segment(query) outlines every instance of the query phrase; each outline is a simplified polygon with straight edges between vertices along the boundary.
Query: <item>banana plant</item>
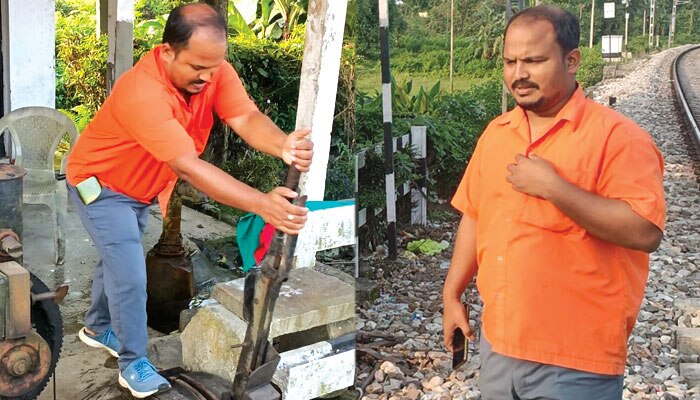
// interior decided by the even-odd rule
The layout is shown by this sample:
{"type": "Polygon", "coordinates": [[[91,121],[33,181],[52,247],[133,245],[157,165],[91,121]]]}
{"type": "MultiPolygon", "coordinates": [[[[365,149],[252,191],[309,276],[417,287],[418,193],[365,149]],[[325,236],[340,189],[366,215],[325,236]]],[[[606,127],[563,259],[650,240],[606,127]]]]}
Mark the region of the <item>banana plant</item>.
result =
{"type": "Polygon", "coordinates": [[[237,5],[240,6],[244,3],[248,4],[251,0],[239,0],[234,2],[229,12],[229,27],[231,31],[241,34],[252,34],[259,38],[263,38],[275,40],[284,39],[289,37],[295,26],[304,22],[308,0],[258,0],[256,3],[256,14],[252,19],[246,20],[237,5]]]}

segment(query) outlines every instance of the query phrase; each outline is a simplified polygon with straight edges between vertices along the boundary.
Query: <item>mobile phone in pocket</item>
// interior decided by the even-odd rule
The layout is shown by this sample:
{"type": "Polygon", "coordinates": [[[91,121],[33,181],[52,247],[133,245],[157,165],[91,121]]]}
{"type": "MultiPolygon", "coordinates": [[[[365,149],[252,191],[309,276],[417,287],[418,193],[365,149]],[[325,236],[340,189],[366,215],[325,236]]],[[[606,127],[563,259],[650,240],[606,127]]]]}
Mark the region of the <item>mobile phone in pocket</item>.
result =
{"type": "Polygon", "coordinates": [[[468,356],[468,351],[465,336],[463,332],[460,328],[456,328],[453,332],[452,349],[453,347],[452,356],[452,366],[453,370],[457,369],[467,362],[468,356]]]}
{"type": "Polygon", "coordinates": [[[100,184],[96,177],[92,176],[81,182],[76,185],[76,189],[81,199],[85,205],[88,205],[97,199],[101,193],[102,189],[100,184]]]}

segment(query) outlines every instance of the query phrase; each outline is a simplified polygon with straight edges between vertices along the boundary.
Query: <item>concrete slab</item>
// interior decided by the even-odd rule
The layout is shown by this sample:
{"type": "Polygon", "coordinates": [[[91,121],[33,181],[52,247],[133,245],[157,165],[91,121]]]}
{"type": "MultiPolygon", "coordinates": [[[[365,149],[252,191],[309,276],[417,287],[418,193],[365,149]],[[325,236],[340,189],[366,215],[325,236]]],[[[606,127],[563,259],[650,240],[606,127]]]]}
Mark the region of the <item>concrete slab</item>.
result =
{"type": "Polygon", "coordinates": [[[676,333],[676,349],[682,354],[686,354],[691,355],[696,354],[700,354],[700,328],[692,328],[678,327],[676,333]]]}
{"type": "Polygon", "coordinates": [[[273,377],[273,383],[282,389],[282,398],[286,400],[304,400],[313,398],[352,386],[354,384],[355,364],[354,339],[351,343],[340,344],[340,348],[336,347],[336,342],[331,341],[317,343],[297,349],[282,353],[280,363],[273,377]]]}
{"type": "Polygon", "coordinates": [[[355,241],[355,208],[354,204],[313,211],[308,213],[306,225],[299,235],[296,250],[295,248],[296,261],[295,268],[314,267],[316,260],[316,252],[323,250],[345,246],[353,245],[355,241]]]}
{"type": "Polygon", "coordinates": [[[700,384],[700,363],[679,363],[679,371],[680,375],[684,377],[689,387],[693,387],[700,384]]]}
{"type": "Polygon", "coordinates": [[[674,306],[683,312],[687,313],[700,312],[700,298],[685,298],[681,299],[674,299],[674,306]]]}
{"type": "Polygon", "coordinates": [[[245,322],[220,304],[212,304],[199,309],[197,313],[187,325],[181,335],[183,363],[186,370],[207,372],[233,381],[241,349],[232,347],[243,343],[247,326],[245,322]]]}
{"type": "MultiPolygon", "coordinates": [[[[275,307],[274,314],[270,329],[271,338],[295,332],[299,332],[331,323],[355,318],[355,296],[354,287],[334,277],[319,272],[309,268],[299,268],[291,271],[289,279],[282,287],[279,298],[275,307]]],[[[233,281],[217,284],[212,291],[213,298],[242,319],[244,278],[233,281]]]]}

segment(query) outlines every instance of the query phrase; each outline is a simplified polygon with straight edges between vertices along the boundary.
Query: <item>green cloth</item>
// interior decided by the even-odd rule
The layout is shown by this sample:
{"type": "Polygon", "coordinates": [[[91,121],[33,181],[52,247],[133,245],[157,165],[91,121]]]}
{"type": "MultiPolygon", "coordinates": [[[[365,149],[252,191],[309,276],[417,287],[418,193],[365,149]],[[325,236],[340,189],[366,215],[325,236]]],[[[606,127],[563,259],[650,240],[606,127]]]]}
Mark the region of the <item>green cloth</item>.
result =
{"type": "MultiPolygon", "coordinates": [[[[260,235],[265,225],[264,220],[259,216],[252,213],[248,213],[238,221],[236,228],[236,236],[237,242],[242,259],[243,271],[247,272],[256,265],[254,254],[256,250],[260,245],[260,235]]],[[[316,211],[330,208],[347,206],[355,204],[354,200],[342,200],[340,201],[308,201],[305,206],[311,211],[316,211]]]]}

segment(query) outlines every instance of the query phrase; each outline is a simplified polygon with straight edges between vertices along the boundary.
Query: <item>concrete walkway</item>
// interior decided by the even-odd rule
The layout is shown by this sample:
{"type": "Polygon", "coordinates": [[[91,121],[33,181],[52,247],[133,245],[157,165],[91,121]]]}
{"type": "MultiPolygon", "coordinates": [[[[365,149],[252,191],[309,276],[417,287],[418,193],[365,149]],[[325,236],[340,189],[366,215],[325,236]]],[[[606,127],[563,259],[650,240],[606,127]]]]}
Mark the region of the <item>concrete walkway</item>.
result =
{"type": "MultiPolygon", "coordinates": [[[[87,347],[77,337],[77,332],[82,326],[89,301],[92,272],[97,261],[96,250],[69,202],[69,210],[66,231],[66,248],[65,265],[57,268],[53,263],[53,231],[48,207],[37,205],[23,205],[24,233],[23,239],[24,251],[24,266],[37,276],[51,289],[65,280],[70,286],[69,293],[61,305],[64,324],[64,342],[56,373],[56,400],[108,400],[121,398],[118,391],[114,389],[118,372],[116,360],[104,351],[87,347]]],[[[187,208],[183,208],[182,231],[188,246],[195,246],[189,240],[198,240],[214,239],[232,235],[234,230],[231,226],[187,208]]],[[[166,335],[151,330],[150,357],[156,366],[163,369],[179,366],[181,362],[181,348],[178,334],[166,335]]],[[[163,226],[159,208],[155,205],[151,210],[144,242],[145,250],[149,249],[157,242],[163,226]]],[[[218,281],[227,280],[228,271],[214,272],[214,277],[211,270],[199,271],[204,261],[194,262],[196,281],[213,278],[218,281]]],[[[39,400],[54,400],[52,381],[39,397],[39,400]]]]}

